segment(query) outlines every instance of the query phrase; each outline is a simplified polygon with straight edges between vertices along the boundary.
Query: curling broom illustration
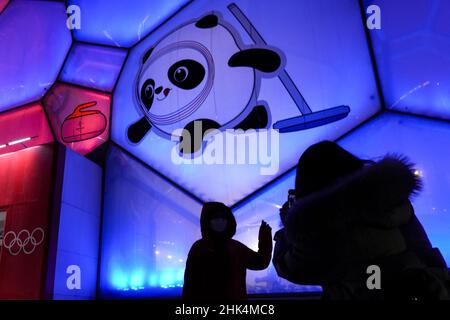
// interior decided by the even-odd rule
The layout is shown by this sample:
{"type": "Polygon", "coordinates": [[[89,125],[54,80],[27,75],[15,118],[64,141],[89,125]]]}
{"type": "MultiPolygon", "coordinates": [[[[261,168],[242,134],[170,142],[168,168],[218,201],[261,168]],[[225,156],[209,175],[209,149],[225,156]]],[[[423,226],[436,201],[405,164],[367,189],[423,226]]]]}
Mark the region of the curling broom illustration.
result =
{"type": "MultiPolygon", "coordinates": [[[[350,110],[349,106],[343,105],[326,109],[324,110],[313,112],[289,75],[285,69],[283,69],[278,76],[279,78],[294,101],[302,115],[282,120],[274,123],[273,128],[278,129],[280,133],[290,132],[303,130],[320,126],[326,124],[331,123],[344,118],[349,114],[350,110]]],[[[259,46],[266,46],[268,45],[249,20],[236,4],[233,3],[228,6],[228,8],[241,25],[246,31],[250,38],[259,46]]]]}

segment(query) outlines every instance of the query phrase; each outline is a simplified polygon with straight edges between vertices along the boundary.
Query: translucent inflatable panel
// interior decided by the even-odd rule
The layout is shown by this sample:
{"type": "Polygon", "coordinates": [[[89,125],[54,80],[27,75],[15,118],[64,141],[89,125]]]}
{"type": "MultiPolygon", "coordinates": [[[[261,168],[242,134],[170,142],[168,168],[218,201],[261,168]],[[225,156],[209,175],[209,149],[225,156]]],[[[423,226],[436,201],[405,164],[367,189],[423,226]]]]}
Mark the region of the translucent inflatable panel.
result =
{"type": "Polygon", "coordinates": [[[379,5],[381,12],[381,29],[370,31],[384,95],[387,107],[396,110],[446,119],[450,119],[450,2],[445,0],[437,0],[433,1],[421,0],[412,2],[407,0],[389,1],[374,1],[370,0],[364,2],[366,6],[373,4],[379,5]]]}
{"type": "Polygon", "coordinates": [[[57,83],[45,97],[44,102],[45,107],[58,140],[59,141],[73,150],[83,155],[87,154],[108,140],[109,134],[110,104],[110,96],[107,94],[67,84],[57,83]]]}
{"type": "Polygon", "coordinates": [[[126,55],[125,50],[82,44],[75,44],[73,47],[61,73],[60,79],[65,82],[77,84],[105,91],[111,92],[113,88],[125,59],[126,55]]]}
{"type": "Polygon", "coordinates": [[[141,0],[133,0],[132,3],[125,1],[117,1],[99,0],[95,1],[87,0],[69,0],[69,10],[71,5],[79,6],[81,29],[74,29],[74,34],[77,40],[120,47],[129,47],[143,38],[168,18],[178,9],[189,1],[185,0],[155,1],[141,0]]]}
{"type": "Polygon", "coordinates": [[[97,281],[101,206],[102,196],[102,168],[71,150],[66,148],[65,156],[61,206],[59,214],[58,237],[56,252],[55,269],[52,294],[54,299],[95,299],[97,281]],[[81,275],[81,287],[77,289],[67,285],[68,273],[68,267],[71,274],[79,271],[81,275]]]}
{"type": "Polygon", "coordinates": [[[100,287],[103,295],[138,295],[153,296],[180,295],[183,281],[185,262],[190,247],[200,236],[199,220],[201,205],[137,161],[112,145],[107,155],[103,219],[101,271],[100,287]]]}
{"type": "Polygon", "coordinates": [[[45,1],[12,1],[1,15],[0,20],[0,74],[0,112],[16,106],[22,105],[36,100],[42,97],[56,79],[71,44],[71,37],[70,32],[66,26],[66,15],[64,3],[45,1]]]}

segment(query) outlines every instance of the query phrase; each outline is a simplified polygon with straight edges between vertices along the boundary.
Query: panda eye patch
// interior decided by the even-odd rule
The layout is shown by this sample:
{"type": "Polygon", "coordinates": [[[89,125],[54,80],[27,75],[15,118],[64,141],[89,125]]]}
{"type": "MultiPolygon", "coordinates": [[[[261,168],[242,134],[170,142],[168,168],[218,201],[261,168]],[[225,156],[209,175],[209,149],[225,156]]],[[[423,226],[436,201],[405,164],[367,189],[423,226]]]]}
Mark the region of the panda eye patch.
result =
{"type": "Polygon", "coordinates": [[[141,89],[141,99],[145,106],[149,107],[148,108],[152,105],[154,97],[155,89],[154,90],[155,84],[155,83],[153,79],[147,79],[144,83],[141,89]]]}
{"type": "Polygon", "coordinates": [[[188,90],[197,87],[201,83],[204,78],[205,74],[205,70],[203,66],[198,62],[194,60],[189,59],[185,59],[177,62],[170,67],[168,71],[168,77],[172,84],[180,88],[188,90]]]}

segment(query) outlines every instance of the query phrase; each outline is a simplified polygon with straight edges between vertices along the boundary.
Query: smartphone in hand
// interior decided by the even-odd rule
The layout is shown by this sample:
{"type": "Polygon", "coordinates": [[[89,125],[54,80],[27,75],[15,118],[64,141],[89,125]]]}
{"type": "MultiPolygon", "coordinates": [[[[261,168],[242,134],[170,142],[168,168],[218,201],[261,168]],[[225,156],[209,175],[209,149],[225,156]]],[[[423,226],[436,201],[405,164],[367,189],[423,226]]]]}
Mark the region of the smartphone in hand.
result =
{"type": "Polygon", "coordinates": [[[288,192],[288,208],[291,208],[296,200],[296,194],[294,189],[290,189],[288,192]]]}

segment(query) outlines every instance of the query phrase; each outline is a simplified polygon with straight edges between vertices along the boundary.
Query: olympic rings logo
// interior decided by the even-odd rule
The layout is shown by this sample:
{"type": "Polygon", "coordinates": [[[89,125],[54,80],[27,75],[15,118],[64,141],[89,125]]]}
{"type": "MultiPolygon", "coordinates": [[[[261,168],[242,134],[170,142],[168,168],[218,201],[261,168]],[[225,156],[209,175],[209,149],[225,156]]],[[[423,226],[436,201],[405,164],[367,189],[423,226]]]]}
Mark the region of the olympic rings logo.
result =
{"type": "Polygon", "coordinates": [[[41,227],[36,227],[31,233],[25,229],[21,230],[17,235],[14,231],[10,231],[5,234],[3,238],[3,246],[9,250],[10,255],[17,256],[22,251],[28,255],[34,252],[37,246],[39,246],[44,240],[44,231],[41,227]]]}

